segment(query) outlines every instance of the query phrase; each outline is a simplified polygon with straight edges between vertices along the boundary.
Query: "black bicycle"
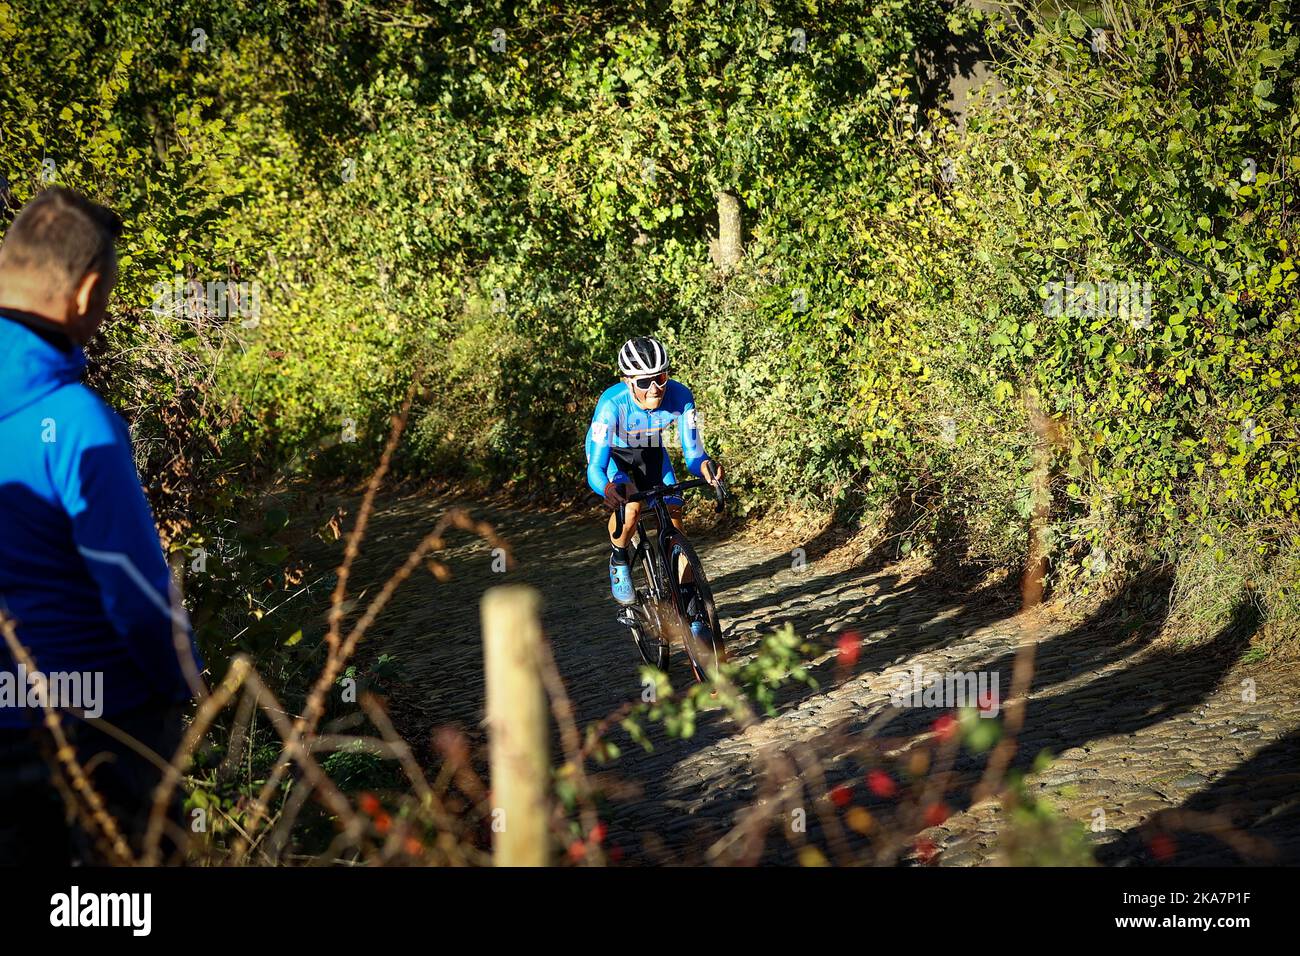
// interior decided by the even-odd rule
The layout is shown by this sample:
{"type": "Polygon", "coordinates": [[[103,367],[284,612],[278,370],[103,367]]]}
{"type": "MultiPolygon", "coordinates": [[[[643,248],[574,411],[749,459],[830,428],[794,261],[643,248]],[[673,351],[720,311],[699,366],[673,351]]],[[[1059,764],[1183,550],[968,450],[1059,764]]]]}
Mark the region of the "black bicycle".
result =
{"type": "MultiPolygon", "coordinates": [[[[672,485],[661,485],[628,495],[627,502],[644,502],[629,549],[637,602],[620,610],[617,620],[629,628],[643,661],[667,673],[670,644],[677,637],[686,649],[696,679],[703,682],[715,668],[726,660],[725,641],[712,594],[702,564],[688,539],[673,525],[664,498],[695,488],[714,487],[717,511],[722,512],[728,494],[722,481],[711,487],[707,481],[695,479],[672,485]],[[683,585],[679,571],[679,555],[690,569],[692,580],[683,585]]],[[[616,509],[615,537],[621,537],[626,516],[622,503],[616,509]]]]}

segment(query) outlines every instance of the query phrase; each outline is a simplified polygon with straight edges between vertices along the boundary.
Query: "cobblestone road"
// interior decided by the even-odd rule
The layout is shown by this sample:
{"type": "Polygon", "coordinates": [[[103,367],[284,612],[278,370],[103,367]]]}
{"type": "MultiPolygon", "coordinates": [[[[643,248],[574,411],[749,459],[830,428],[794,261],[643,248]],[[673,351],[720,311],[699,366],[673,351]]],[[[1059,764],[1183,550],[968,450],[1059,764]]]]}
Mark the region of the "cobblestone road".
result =
{"type": "MultiPolygon", "coordinates": [[[[865,798],[860,765],[843,754],[869,724],[899,749],[930,728],[940,710],[890,707],[889,692],[916,666],[926,672],[979,671],[998,675],[1003,699],[1009,694],[1014,653],[1027,628],[1037,641],[1037,667],[1016,766],[1024,768],[1044,748],[1057,757],[1046,771],[1028,776],[1028,789],[1087,827],[1099,861],[1110,864],[1300,862],[1300,697],[1295,666],[1242,663],[1250,622],[1236,622],[1209,643],[1187,648],[1156,638],[1162,607],[1129,595],[1083,618],[1052,607],[1021,616],[1003,588],[960,594],[895,566],[872,570],[836,566],[834,555],[795,571],[789,551],[735,539],[696,538],[734,651],[743,656],[759,637],[787,621],[812,642],[834,648],[837,634],[851,628],[863,638],[858,658],[850,669],[829,650],[814,663],[819,689],[791,688],[781,696],[778,713],[743,733],[729,716],[708,713],[691,740],[672,740],[656,729],[652,754],[615,733],[624,755],[600,777],[613,799],[608,811],[611,841],[626,847],[629,861],[699,862],[760,793],[757,754],[771,745],[787,752],[804,744],[824,762],[826,787],[845,782],[865,798]],[[1177,811],[1201,832],[1232,824],[1227,836],[1179,834],[1173,842],[1150,841],[1137,827],[1159,811],[1177,811]]],[[[465,503],[511,543],[518,564],[506,573],[495,572],[487,543],[455,534],[444,556],[455,576],[444,584],[423,573],[407,582],[367,638],[367,655],[391,654],[401,662],[405,676],[393,702],[403,733],[418,747],[436,727],[453,723],[481,741],[484,696],[478,602],[486,588],[506,582],[528,582],[544,594],[546,630],[582,727],[640,696],[635,651],[608,595],[605,546],[596,513],[578,516],[465,503]]],[[[355,581],[373,586],[395,568],[452,501],[413,496],[384,498],[375,515],[355,581]]],[[[954,815],[924,832],[942,866],[997,863],[1006,827],[999,804],[988,800],[971,808],[958,786],[944,796],[954,815]]],[[[799,840],[777,826],[767,833],[762,862],[793,862],[799,840]]],[[[677,685],[690,679],[680,648],[671,675],[677,685]]],[[[979,762],[970,756],[955,767],[975,780],[979,762]]],[[[820,839],[818,816],[810,807],[807,840],[820,839]]]]}

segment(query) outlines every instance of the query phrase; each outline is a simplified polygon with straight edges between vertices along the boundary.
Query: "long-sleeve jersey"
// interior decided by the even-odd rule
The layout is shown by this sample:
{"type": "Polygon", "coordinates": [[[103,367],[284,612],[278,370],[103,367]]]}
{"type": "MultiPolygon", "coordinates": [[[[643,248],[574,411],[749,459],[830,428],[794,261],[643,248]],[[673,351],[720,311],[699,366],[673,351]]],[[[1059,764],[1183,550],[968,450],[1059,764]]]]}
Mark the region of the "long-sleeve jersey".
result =
{"type": "Polygon", "coordinates": [[[605,486],[617,472],[617,463],[611,460],[611,448],[630,448],[664,447],[663,432],[676,423],[686,467],[691,474],[702,478],[701,464],[709,458],[704,449],[696,419],[694,399],[689,388],[675,380],[669,380],[660,407],[650,412],[635,403],[630,388],[621,381],[607,388],[598,401],[585,441],[588,485],[598,494],[603,495],[605,486]]]}

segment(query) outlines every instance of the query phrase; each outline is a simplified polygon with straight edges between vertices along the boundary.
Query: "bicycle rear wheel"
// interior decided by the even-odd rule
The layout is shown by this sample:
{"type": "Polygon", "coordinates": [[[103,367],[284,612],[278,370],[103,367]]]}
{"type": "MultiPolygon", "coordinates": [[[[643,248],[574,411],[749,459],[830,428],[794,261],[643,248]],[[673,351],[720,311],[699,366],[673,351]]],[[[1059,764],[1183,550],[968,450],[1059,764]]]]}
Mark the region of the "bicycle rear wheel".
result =
{"type": "Polygon", "coordinates": [[[712,592],[701,562],[688,540],[679,532],[674,532],[668,539],[668,549],[673,558],[669,572],[673,595],[682,619],[687,625],[684,641],[697,680],[704,681],[710,678],[712,671],[727,660],[725,641],[712,592]],[[677,556],[680,552],[691,571],[692,581],[688,583],[694,586],[697,597],[696,613],[690,617],[681,594],[677,556]],[[703,625],[702,633],[697,637],[690,628],[693,621],[703,625]]]}

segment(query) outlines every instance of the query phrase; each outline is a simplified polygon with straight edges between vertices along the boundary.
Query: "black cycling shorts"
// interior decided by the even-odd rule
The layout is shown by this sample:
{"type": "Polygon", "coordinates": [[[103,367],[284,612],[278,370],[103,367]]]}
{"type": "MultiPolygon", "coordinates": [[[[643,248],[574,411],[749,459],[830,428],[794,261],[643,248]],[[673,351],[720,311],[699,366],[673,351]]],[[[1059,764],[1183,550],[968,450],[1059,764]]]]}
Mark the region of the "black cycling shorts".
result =
{"type": "MultiPolygon", "coordinates": [[[[634,485],[637,491],[645,491],[659,484],[676,484],[675,474],[669,457],[662,445],[648,445],[637,447],[624,447],[614,446],[610,447],[611,459],[617,470],[610,480],[616,483],[629,483],[634,485]]],[[[677,495],[668,495],[663,500],[670,505],[684,505],[683,499],[677,495]]]]}

